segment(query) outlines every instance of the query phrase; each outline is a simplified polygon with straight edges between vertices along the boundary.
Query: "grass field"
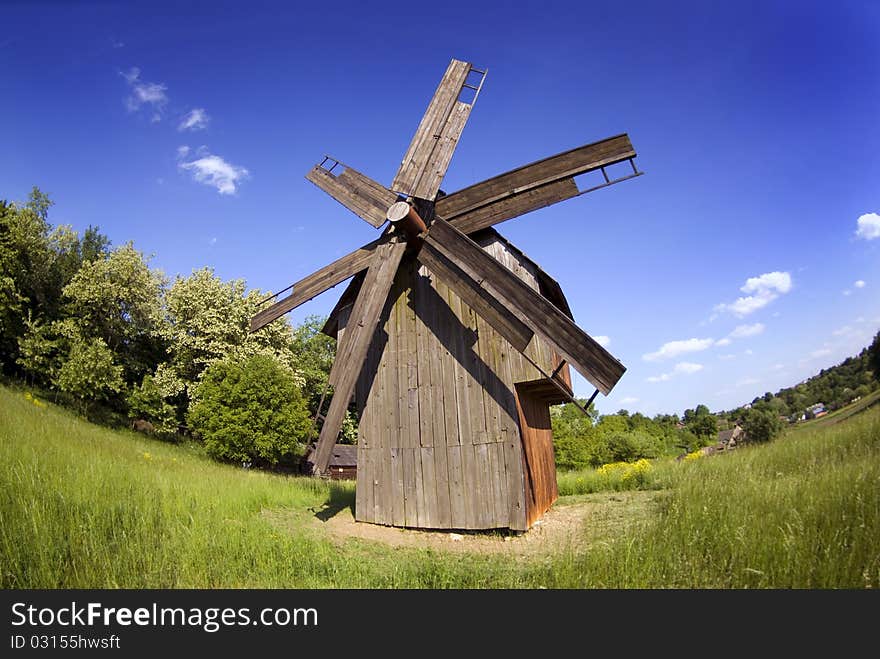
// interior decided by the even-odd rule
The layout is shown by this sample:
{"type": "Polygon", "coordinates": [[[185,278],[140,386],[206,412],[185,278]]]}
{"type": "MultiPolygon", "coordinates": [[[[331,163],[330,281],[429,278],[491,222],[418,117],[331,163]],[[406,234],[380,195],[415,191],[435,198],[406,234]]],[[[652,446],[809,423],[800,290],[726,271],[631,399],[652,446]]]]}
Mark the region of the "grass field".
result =
{"type": "MultiPolygon", "coordinates": [[[[211,462],[196,450],[96,427],[61,409],[26,396],[24,390],[0,387],[0,586],[5,588],[160,587],[421,588],[769,587],[856,588],[880,587],[880,406],[867,407],[835,424],[801,427],[770,444],[689,462],[657,465],[645,487],[662,489],[649,509],[641,498],[617,499],[620,507],[613,517],[585,516],[583,532],[596,540],[585,546],[560,546],[526,557],[509,554],[453,553],[435,549],[389,547],[377,541],[332,539],[315,520],[316,512],[327,506],[351,506],[353,487],[243,470],[211,462]],[[281,515],[283,526],[271,521],[281,515]]],[[[584,495],[563,496],[556,506],[578,506],[584,495]]]]}

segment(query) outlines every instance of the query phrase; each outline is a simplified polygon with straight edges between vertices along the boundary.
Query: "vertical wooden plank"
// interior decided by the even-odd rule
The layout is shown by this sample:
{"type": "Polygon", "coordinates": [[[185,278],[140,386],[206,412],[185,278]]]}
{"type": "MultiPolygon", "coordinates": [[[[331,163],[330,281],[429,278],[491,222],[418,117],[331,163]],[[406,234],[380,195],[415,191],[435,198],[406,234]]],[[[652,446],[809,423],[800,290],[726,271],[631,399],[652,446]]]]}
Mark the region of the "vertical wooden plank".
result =
{"type": "Polygon", "coordinates": [[[450,491],[456,527],[468,529],[478,528],[477,524],[473,492],[473,479],[469,469],[472,462],[474,438],[473,424],[481,422],[480,416],[475,420],[473,415],[481,413],[481,408],[473,407],[472,402],[480,396],[476,379],[472,376],[468,368],[474,368],[474,351],[464,336],[472,332],[472,319],[469,314],[469,307],[453,294],[449,296],[450,306],[458,321],[458,330],[454,346],[456,357],[454,361],[456,414],[458,426],[459,450],[447,453],[450,458],[450,491]]]}
{"type": "Polygon", "coordinates": [[[460,445],[446,447],[449,479],[450,503],[450,528],[464,529],[469,528],[464,485],[461,454],[462,450],[460,445]]]}
{"type": "Polygon", "coordinates": [[[375,516],[373,478],[374,461],[373,457],[374,449],[359,449],[358,454],[358,477],[357,504],[356,509],[358,521],[369,522],[371,523],[375,521],[375,516]],[[363,469],[363,479],[360,478],[362,469],[363,469]]]}
{"type": "MultiPolygon", "coordinates": [[[[423,447],[418,450],[421,466],[421,478],[423,486],[424,510],[424,515],[420,517],[423,528],[439,528],[438,500],[435,482],[435,447],[423,447]]],[[[445,452],[444,446],[440,445],[437,450],[445,452]]]]}
{"type": "Polygon", "coordinates": [[[416,501],[414,455],[416,449],[410,448],[401,448],[400,452],[402,456],[404,501],[404,525],[410,527],[419,527],[419,522],[416,501]]]}
{"type": "Polygon", "coordinates": [[[479,473],[474,453],[475,445],[471,444],[462,444],[461,449],[462,477],[463,490],[465,494],[466,512],[466,529],[478,529],[485,528],[485,520],[480,503],[479,480],[479,473]]]}
{"type": "Polygon", "coordinates": [[[446,438],[444,403],[446,393],[443,388],[442,373],[442,363],[443,347],[440,340],[443,331],[443,327],[440,321],[440,313],[436,277],[426,269],[429,277],[426,281],[426,291],[429,296],[428,312],[425,319],[429,330],[427,334],[427,345],[429,360],[430,399],[432,403],[430,413],[431,417],[433,441],[431,446],[443,446],[447,445],[446,438]]]}
{"type": "MultiPolygon", "coordinates": [[[[459,431],[457,413],[457,396],[454,371],[455,363],[453,352],[455,341],[455,334],[459,329],[459,323],[449,304],[449,296],[451,292],[442,282],[436,281],[435,286],[440,299],[439,315],[437,319],[437,329],[440,345],[440,354],[438,378],[443,395],[443,405],[442,409],[445,445],[459,445],[459,431]]],[[[440,528],[451,528],[452,519],[447,453],[443,444],[437,444],[434,453],[435,481],[437,496],[437,523],[440,528]]]]}
{"type": "Polygon", "coordinates": [[[492,528],[497,526],[494,513],[493,492],[489,460],[489,446],[486,442],[475,446],[475,452],[476,470],[478,482],[476,489],[480,518],[482,522],[481,528],[492,528]]]}
{"type": "Polygon", "coordinates": [[[431,387],[431,355],[430,351],[431,339],[431,332],[426,323],[426,318],[431,314],[431,303],[426,276],[426,268],[420,267],[416,273],[413,289],[416,307],[416,324],[418,379],[419,421],[419,434],[420,446],[434,446],[433,405],[431,387]]]}
{"type": "Polygon", "coordinates": [[[524,470],[524,462],[522,452],[522,443],[518,432],[515,437],[511,437],[504,445],[504,458],[507,481],[507,489],[509,513],[508,518],[509,527],[513,530],[524,531],[528,529],[526,514],[524,470]]]}
{"type": "Polygon", "coordinates": [[[426,500],[421,455],[421,448],[410,449],[413,451],[413,476],[414,484],[417,522],[417,526],[422,527],[426,525],[427,519],[426,500]]]}
{"type": "Polygon", "coordinates": [[[478,338],[479,355],[481,362],[481,392],[485,430],[485,434],[481,434],[478,443],[483,443],[497,441],[498,429],[498,406],[496,399],[498,392],[496,367],[494,358],[497,347],[497,341],[500,337],[494,331],[483,319],[478,317],[477,321],[479,340],[478,338]]]}
{"type": "Polygon", "coordinates": [[[450,493],[447,454],[446,447],[441,445],[434,447],[433,455],[434,463],[434,474],[436,493],[436,513],[435,513],[437,528],[452,528],[451,519],[452,515],[451,510],[451,497],[450,493]]]}
{"type": "Polygon", "coordinates": [[[391,481],[393,496],[392,521],[394,526],[406,526],[405,507],[404,477],[402,453],[405,449],[395,447],[389,449],[389,454],[391,469],[391,481]]]}
{"type": "Polygon", "coordinates": [[[498,528],[509,528],[509,506],[507,494],[507,482],[504,461],[504,442],[488,443],[489,474],[491,481],[493,494],[492,499],[494,508],[493,517],[498,528]]]}
{"type": "Polygon", "coordinates": [[[421,445],[420,434],[420,401],[418,387],[418,370],[419,366],[417,336],[417,316],[415,307],[418,303],[415,287],[416,263],[411,262],[407,270],[407,291],[404,302],[406,345],[407,410],[408,414],[406,425],[407,431],[406,446],[414,448],[421,445]]]}

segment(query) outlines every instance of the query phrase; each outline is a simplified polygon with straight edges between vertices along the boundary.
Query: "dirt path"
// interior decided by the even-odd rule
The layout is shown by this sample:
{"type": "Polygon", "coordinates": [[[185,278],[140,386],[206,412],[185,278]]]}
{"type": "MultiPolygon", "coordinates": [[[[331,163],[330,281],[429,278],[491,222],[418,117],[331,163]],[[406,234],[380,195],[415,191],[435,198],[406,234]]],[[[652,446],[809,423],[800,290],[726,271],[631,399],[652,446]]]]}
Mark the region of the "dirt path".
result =
{"type": "MultiPolygon", "coordinates": [[[[396,528],[358,522],[354,521],[352,505],[332,510],[313,510],[306,522],[307,527],[322,534],[327,534],[331,540],[341,545],[353,540],[379,543],[395,548],[402,547],[428,549],[452,552],[495,553],[526,557],[544,553],[552,553],[570,548],[582,550],[595,543],[609,540],[630,526],[646,519],[655,511],[662,492],[637,492],[604,493],[561,498],[527,533],[516,534],[505,531],[493,532],[454,532],[396,528]]],[[[276,525],[292,531],[294,526],[290,514],[282,511],[272,511],[264,514],[276,525]]]]}

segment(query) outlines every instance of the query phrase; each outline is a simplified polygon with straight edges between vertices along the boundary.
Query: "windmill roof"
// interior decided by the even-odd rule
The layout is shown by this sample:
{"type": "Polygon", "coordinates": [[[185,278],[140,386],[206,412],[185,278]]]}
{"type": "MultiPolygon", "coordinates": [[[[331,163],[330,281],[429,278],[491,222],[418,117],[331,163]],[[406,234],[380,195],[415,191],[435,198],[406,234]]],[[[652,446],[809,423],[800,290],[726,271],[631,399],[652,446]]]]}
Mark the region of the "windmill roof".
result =
{"type": "MultiPolygon", "coordinates": [[[[514,253],[532,266],[539,284],[541,294],[567,316],[573,319],[573,315],[559,283],[549,275],[532,259],[493,228],[487,228],[473,233],[468,237],[481,244],[496,239],[503,243],[508,250],[514,253]]],[[[364,272],[353,278],[331,312],[322,330],[324,334],[336,338],[338,330],[338,315],[341,310],[354,302],[364,280],[364,272]]]]}

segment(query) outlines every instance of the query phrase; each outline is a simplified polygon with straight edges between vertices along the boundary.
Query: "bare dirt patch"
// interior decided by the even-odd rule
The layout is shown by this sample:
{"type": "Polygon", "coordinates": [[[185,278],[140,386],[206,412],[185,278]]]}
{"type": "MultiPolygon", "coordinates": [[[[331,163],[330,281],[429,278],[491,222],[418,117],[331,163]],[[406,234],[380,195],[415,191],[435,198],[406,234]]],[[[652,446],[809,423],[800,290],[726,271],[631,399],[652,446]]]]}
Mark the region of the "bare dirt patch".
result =
{"type": "MultiPolygon", "coordinates": [[[[383,544],[392,548],[428,549],[451,552],[494,553],[525,557],[571,549],[583,550],[596,543],[609,541],[631,526],[647,519],[656,511],[658,502],[665,493],[654,491],[602,493],[561,498],[527,533],[514,533],[507,531],[483,532],[458,531],[454,532],[399,528],[355,522],[352,505],[325,507],[311,510],[304,523],[308,528],[328,537],[333,542],[343,545],[351,541],[364,541],[383,544]]],[[[275,525],[292,530],[290,512],[272,511],[265,514],[275,525]]]]}

